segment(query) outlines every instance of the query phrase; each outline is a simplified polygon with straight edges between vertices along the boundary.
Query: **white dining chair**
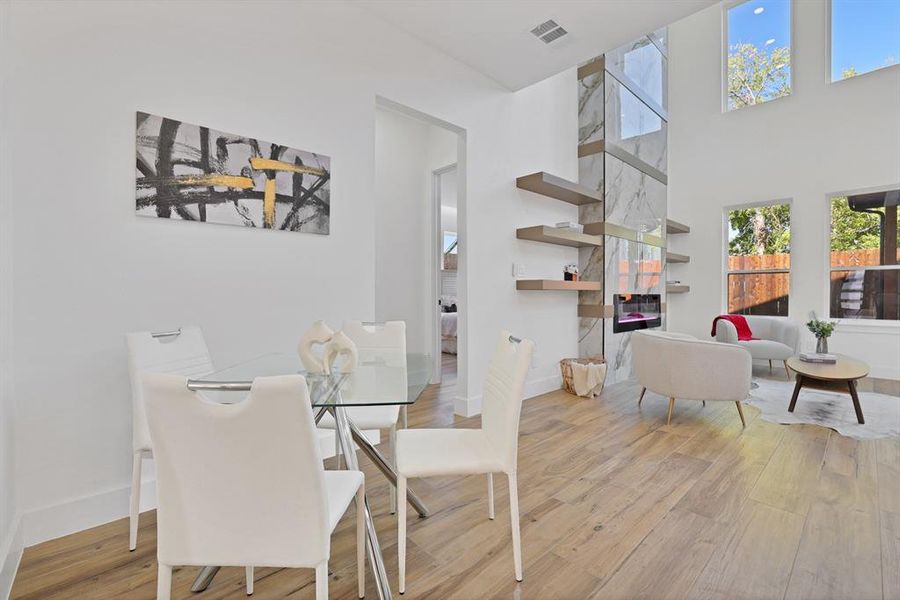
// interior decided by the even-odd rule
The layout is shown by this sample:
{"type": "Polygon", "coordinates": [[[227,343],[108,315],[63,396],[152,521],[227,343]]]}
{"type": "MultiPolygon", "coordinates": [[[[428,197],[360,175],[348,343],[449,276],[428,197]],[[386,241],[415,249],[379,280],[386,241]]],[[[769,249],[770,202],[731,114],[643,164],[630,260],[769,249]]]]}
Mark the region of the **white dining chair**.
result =
{"type": "MultiPolygon", "coordinates": [[[[501,331],[484,384],[482,414],[482,425],[480,429],[402,429],[397,435],[398,497],[405,497],[408,477],[417,477],[478,474],[487,474],[488,486],[488,518],[494,519],[493,473],[505,473],[508,478],[515,577],[517,581],[523,581],[517,486],[517,452],[519,419],[526,377],[530,366],[534,345],[531,340],[518,340],[507,331],[501,331]]],[[[406,502],[399,502],[398,510],[399,592],[405,593],[406,525],[406,502]]]]}
{"type": "MultiPolygon", "coordinates": [[[[400,368],[391,372],[391,381],[367,382],[363,374],[358,374],[342,392],[343,397],[351,402],[354,397],[365,397],[368,385],[379,385],[379,394],[392,394],[405,399],[409,391],[406,369],[406,336],[405,321],[390,321],[383,323],[364,323],[360,321],[344,321],[341,331],[356,345],[360,361],[379,360],[391,363],[400,368]]],[[[396,466],[396,445],[397,425],[400,414],[400,406],[396,405],[351,407],[346,410],[349,419],[361,430],[387,429],[392,455],[392,461],[396,466]]],[[[335,423],[330,414],[325,414],[318,424],[320,428],[335,429],[335,423]]],[[[390,510],[392,514],[396,512],[397,504],[397,490],[391,485],[390,492],[390,510]]],[[[337,435],[335,438],[335,452],[340,466],[340,448],[337,435]]]]}
{"type": "Polygon", "coordinates": [[[248,596],[253,592],[253,567],[315,568],[316,600],[328,598],[328,566],[331,533],[352,500],[356,499],[358,597],[364,596],[365,502],[364,475],[359,471],[325,471],[306,381],[300,374],[255,379],[247,398],[233,404],[216,403],[189,389],[186,377],[148,373],[143,378],[143,392],[157,466],[158,507],[157,512],[158,600],[169,600],[173,567],[211,565],[246,567],[248,596]]]}
{"type": "Polygon", "coordinates": [[[201,328],[192,325],[175,331],[161,333],[135,332],[126,335],[132,396],[133,434],[133,465],[129,517],[129,550],[136,550],[140,504],[142,464],[144,458],[153,458],[153,453],[142,394],[141,375],[146,372],[178,374],[193,378],[215,371],[201,328]]]}

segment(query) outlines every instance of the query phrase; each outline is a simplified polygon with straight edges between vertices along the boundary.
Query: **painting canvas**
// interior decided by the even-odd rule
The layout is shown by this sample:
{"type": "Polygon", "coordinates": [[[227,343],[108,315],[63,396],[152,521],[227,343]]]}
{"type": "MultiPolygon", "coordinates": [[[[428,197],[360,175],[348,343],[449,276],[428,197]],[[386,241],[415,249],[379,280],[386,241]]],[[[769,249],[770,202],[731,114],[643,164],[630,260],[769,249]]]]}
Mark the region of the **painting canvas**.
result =
{"type": "Polygon", "coordinates": [[[168,118],[138,112],[136,132],[136,211],[141,216],[186,220],[328,235],[330,223],[330,157],[252,138],[222,132],[168,118]]]}

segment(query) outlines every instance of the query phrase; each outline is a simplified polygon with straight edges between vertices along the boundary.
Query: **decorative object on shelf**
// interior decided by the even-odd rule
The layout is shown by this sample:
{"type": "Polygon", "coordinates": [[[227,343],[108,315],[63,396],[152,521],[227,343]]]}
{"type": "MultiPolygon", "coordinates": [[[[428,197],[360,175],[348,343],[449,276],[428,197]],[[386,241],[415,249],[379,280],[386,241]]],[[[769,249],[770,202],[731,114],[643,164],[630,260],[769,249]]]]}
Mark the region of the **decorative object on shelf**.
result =
{"type": "Polygon", "coordinates": [[[556,223],[556,228],[579,233],[582,233],[584,229],[584,225],[568,221],[556,223]]]}
{"type": "Polygon", "coordinates": [[[837,323],[833,321],[825,321],[819,320],[815,317],[815,313],[811,313],[812,319],[806,323],[807,328],[814,334],[817,340],[816,349],[816,354],[828,354],[828,339],[833,333],[837,323]]]}
{"type": "Polygon", "coordinates": [[[604,385],[607,371],[606,360],[602,357],[583,358],[579,359],[573,358],[561,359],[560,364],[561,374],[564,388],[568,393],[584,397],[593,397],[601,393],[604,385]]]}
{"type": "Polygon", "coordinates": [[[230,134],[168,118],[138,112],[136,130],[136,213],[142,216],[321,234],[328,235],[330,228],[330,157],[252,138],[230,134]]]}
{"type": "Polygon", "coordinates": [[[331,340],[334,335],[334,331],[322,320],[318,320],[303,334],[298,345],[298,353],[302,364],[307,372],[314,373],[321,373],[325,371],[325,366],[323,360],[314,352],[313,347],[318,345],[323,346],[331,340]]]}
{"type": "Polygon", "coordinates": [[[567,264],[564,268],[564,280],[569,281],[578,281],[578,268],[576,264],[567,264]]]}
{"type": "Polygon", "coordinates": [[[355,369],[358,363],[358,349],[352,340],[345,334],[341,330],[332,336],[325,346],[323,353],[323,363],[325,372],[331,372],[332,368],[339,357],[343,357],[344,359],[339,368],[339,372],[344,373],[350,373],[355,369]]]}

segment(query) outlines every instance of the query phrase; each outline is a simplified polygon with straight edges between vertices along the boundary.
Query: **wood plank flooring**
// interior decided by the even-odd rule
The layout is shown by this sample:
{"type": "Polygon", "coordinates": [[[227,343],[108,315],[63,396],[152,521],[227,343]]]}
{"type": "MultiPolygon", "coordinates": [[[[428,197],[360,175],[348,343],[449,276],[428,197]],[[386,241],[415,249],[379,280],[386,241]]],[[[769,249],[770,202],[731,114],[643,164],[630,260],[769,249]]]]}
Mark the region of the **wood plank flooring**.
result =
{"type": "MultiPolygon", "coordinates": [[[[742,429],[733,403],[677,402],[672,426],[665,426],[667,399],[648,393],[639,410],[635,384],[610,385],[599,400],[587,400],[555,392],[525,401],[522,414],[519,455],[519,485],[525,580],[514,582],[506,478],[495,476],[496,520],[487,520],[485,477],[449,477],[410,481],[433,512],[426,520],[410,515],[406,598],[624,599],[639,598],[809,598],[900,599],[900,440],[856,441],[811,425],[781,426],[761,421],[755,408],[745,407],[749,427],[742,429]]],[[[112,598],[152,599],[156,596],[155,512],[143,513],[137,551],[127,552],[127,519],[27,548],[12,593],[13,599],[112,598]]],[[[410,427],[477,427],[479,418],[463,419],[453,416],[454,361],[445,355],[444,385],[431,387],[409,411],[410,427]]],[[[354,519],[352,507],[337,529],[332,541],[331,598],[356,598],[354,519]]],[[[388,485],[365,459],[361,457],[390,580],[396,591],[396,520],[388,511],[388,485]]],[[[314,598],[312,570],[259,568],[256,573],[255,598],[314,598]]],[[[173,598],[219,599],[244,597],[243,569],[225,568],[206,592],[195,596],[188,591],[197,568],[180,568],[174,574],[173,598]]],[[[378,598],[369,574],[366,597],[378,598]]]]}

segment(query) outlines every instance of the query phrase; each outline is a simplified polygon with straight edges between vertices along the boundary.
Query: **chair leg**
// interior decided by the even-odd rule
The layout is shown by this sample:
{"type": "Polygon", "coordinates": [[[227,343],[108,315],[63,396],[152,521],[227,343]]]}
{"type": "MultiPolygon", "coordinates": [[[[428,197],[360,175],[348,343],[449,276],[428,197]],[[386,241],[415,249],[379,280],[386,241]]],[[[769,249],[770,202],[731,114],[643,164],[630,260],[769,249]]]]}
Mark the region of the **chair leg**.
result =
{"type": "Polygon", "coordinates": [[[356,518],[357,538],[356,542],[357,546],[357,562],[358,598],[364,598],[365,592],[365,562],[366,540],[366,533],[364,513],[365,499],[365,488],[363,483],[360,487],[356,495],[356,518]]]}
{"type": "MultiPolygon", "coordinates": [[[[391,448],[392,465],[396,470],[397,460],[397,453],[396,449],[397,443],[397,428],[396,423],[389,429],[389,441],[391,448]]],[[[397,510],[397,490],[395,486],[390,486],[390,513],[395,514],[397,510]]]]}
{"type": "Polygon", "coordinates": [[[408,410],[407,412],[408,407],[406,405],[402,405],[400,410],[402,427],[404,429],[408,428],[408,410]]]}
{"type": "Polygon", "coordinates": [[[252,566],[245,567],[246,593],[249,596],[254,593],[254,567],[252,566]]]}
{"type": "Polygon", "coordinates": [[[342,463],[342,451],[340,444],[340,440],[336,429],[334,432],[335,440],[334,438],[335,446],[336,468],[339,470],[343,468],[342,463]]]}
{"type": "Polygon", "coordinates": [[[675,398],[670,396],[669,403],[667,422],[667,425],[670,425],[675,404],[675,398]]]}
{"type": "Polygon", "coordinates": [[[789,380],[791,377],[790,370],[789,370],[786,359],[783,362],[785,371],[788,378],[789,380]]]}
{"type": "Polygon", "coordinates": [[[638,406],[640,407],[647,388],[646,387],[642,387],[638,402],[638,406]]]}
{"type": "Polygon", "coordinates": [[[513,547],[513,551],[515,575],[515,579],[520,582],[523,580],[520,532],[520,524],[517,485],[517,477],[515,473],[508,473],[508,479],[510,503],[511,524],[513,547]]]}
{"type": "Polygon", "coordinates": [[[494,493],[493,478],[492,473],[487,473],[488,487],[488,515],[490,520],[493,520],[495,518],[494,505],[494,493]]]}
{"type": "Polygon", "coordinates": [[[742,427],[746,427],[746,423],[745,418],[742,407],[742,403],[740,401],[736,401],[735,403],[737,407],[740,417],[742,423],[742,427]]]}
{"type": "Polygon", "coordinates": [[[129,527],[129,550],[134,551],[136,547],[139,518],[141,483],[141,477],[143,453],[139,451],[134,453],[133,458],[133,467],[130,502],[129,527]]]}
{"type": "Polygon", "coordinates": [[[316,600],[328,600],[328,561],[326,560],[318,564],[315,569],[316,593],[316,600]]]}
{"type": "Polygon", "coordinates": [[[772,361],[770,358],[768,361],[769,365],[769,369],[771,373],[773,369],[772,361]]]}
{"type": "Polygon", "coordinates": [[[405,501],[407,484],[406,477],[398,474],[397,483],[397,494],[405,500],[399,503],[397,508],[398,530],[398,560],[399,582],[398,590],[401,595],[405,592],[405,570],[406,548],[406,510],[407,502],[405,501]]]}
{"type": "Polygon", "coordinates": [[[168,565],[159,564],[158,569],[158,577],[157,600],[170,600],[171,596],[172,571],[172,567],[168,565]]]}

